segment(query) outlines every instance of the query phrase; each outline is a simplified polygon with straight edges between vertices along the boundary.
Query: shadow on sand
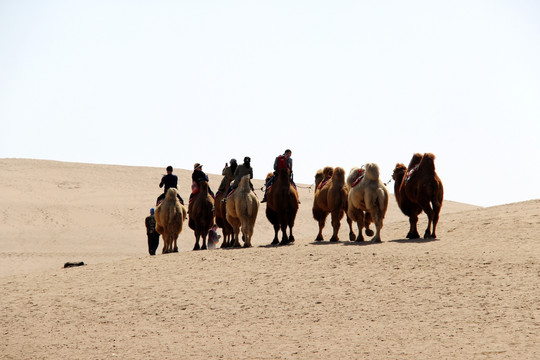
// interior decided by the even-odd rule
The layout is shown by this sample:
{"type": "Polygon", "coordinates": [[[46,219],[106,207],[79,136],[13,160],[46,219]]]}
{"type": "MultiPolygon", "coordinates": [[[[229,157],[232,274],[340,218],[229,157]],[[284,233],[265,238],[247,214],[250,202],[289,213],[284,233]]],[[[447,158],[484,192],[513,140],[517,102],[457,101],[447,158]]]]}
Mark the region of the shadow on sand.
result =
{"type": "Polygon", "coordinates": [[[406,243],[415,243],[419,244],[432,242],[436,241],[440,241],[440,240],[435,238],[435,239],[430,238],[426,239],[420,238],[416,238],[418,239],[403,239],[389,240],[389,242],[406,243]]]}

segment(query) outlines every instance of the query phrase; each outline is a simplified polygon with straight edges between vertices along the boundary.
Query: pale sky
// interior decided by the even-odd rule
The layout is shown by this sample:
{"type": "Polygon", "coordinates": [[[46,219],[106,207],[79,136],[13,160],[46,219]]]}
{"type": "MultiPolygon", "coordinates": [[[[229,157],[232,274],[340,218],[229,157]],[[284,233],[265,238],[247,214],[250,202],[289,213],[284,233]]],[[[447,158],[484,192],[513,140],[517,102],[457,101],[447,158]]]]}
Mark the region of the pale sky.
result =
{"type": "MultiPolygon", "coordinates": [[[[311,1],[174,1],[56,0],[46,1],[0,0],[0,157],[46,159],[75,162],[180,168],[191,170],[195,161],[203,164],[206,173],[220,174],[225,161],[251,156],[256,179],[263,179],[272,168],[274,158],[288,148],[293,151],[295,181],[302,184],[312,184],[316,170],[325,166],[341,166],[347,171],[370,161],[379,164],[382,180],[388,182],[396,162],[407,163],[415,152],[436,154],[436,169],[445,187],[445,199],[483,206],[489,206],[540,198],[540,2],[536,0],[488,1],[311,1]]],[[[162,171],[155,173],[158,183],[162,171]]]]}

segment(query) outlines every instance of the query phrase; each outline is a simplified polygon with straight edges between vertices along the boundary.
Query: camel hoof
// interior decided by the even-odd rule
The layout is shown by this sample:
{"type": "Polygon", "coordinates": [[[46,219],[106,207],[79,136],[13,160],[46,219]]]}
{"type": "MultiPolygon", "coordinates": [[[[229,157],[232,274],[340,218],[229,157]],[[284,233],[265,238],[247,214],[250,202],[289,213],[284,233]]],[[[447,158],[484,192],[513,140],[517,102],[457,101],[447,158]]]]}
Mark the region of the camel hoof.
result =
{"type": "Polygon", "coordinates": [[[354,233],[355,232],[350,232],[349,235],[349,240],[351,241],[355,241],[356,237],[354,233]]]}
{"type": "Polygon", "coordinates": [[[373,230],[369,229],[365,229],[365,233],[366,235],[371,237],[371,236],[375,235],[374,234],[373,230]]]}
{"type": "Polygon", "coordinates": [[[178,251],[178,247],[175,247],[173,251],[173,252],[177,253],[178,251]]]}
{"type": "Polygon", "coordinates": [[[330,242],[337,242],[340,240],[336,237],[334,238],[333,236],[330,240],[330,242]]]}
{"type": "Polygon", "coordinates": [[[274,238],[271,244],[272,245],[279,245],[279,242],[277,238],[274,238]]]}
{"type": "Polygon", "coordinates": [[[381,239],[373,239],[372,238],[371,243],[382,243],[381,239]]]}
{"type": "Polygon", "coordinates": [[[291,235],[289,238],[289,243],[293,243],[295,240],[295,238],[291,235]]]}
{"type": "Polygon", "coordinates": [[[354,241],[359,242],[364,242],[364,238],[361,236],[360,236],[354,241]]]}
{"type": "Polygon", "coordinates": [[[200,248],[199,244],[196,244],[193,249],[194,251],[199,250],[200,250],[200,248]]]}

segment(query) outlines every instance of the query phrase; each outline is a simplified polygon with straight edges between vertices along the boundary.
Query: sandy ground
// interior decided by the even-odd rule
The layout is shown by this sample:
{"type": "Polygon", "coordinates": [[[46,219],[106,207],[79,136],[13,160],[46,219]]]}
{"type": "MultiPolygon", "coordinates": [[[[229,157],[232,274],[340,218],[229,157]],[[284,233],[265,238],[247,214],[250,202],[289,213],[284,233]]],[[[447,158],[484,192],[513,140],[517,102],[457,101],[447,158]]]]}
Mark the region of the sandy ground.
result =
{"type": "MultiPolygon", "coordinates": [[[[158,168],[80,164],[38,160],[0,159],[0,359],[425,359],[540,359],[540,200],[484,208],[445,200],[435,240],[405,240],[409,221],[400,212],[392,195],[382,234],[383,244],[349,243],[348,230],[343,220],[339,243],[328,243],[332,227],[327,223],[324,243],[314,243],[318,228],[310,213],[314,194],[309,184],[299,184],[301,204],[294,230],[296,243],[281,247],[269,246],[274,233],[264,214],[265,204],[261,205],[251,249],[220,249],[193,252],[194,234],[187,226],[179,238],[180,253],[148,256],[144,220],[160,192],[158,186],[163,170],[158,168]],[[84,261],[86,266],[64,269],[66,261],[84,261]]],[[[178,170],[181,196],[188,199],[191,171],[178,170]]],[[[210,175],[212,189],[217,189],[222,176],[210,175]]],[[[427,221],[422,214],[418,232],[423,233],[427,221]]],[[[255,188],[261,188],[262,180],[255,180],[255,188]]]]}

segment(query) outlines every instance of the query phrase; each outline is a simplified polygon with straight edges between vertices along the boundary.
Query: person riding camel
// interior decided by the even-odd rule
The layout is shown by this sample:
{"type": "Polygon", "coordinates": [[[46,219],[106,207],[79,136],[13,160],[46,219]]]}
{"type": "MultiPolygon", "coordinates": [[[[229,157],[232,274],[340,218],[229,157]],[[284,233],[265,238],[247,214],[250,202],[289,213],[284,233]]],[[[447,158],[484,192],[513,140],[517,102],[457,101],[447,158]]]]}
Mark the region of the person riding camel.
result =
{"type": "Polygon", "coordinates": [[[234,179],[234,174],[238,166],[237,162],[238,161],[234,158],[230,160],[230,167],[228,163],[225,163],[225,166],[222,171],[223,178],[220,184],[217,192],[216,195],[217,196],[221,193],[227,190],[227,182],[229,182],[229,185],[234,179]]]}
{"type": "MultiPolygon", "coordinates": [[[[194,170],[192,174],[192,179],[193,183],[192,187],[193,189],[197,189],[199,188],[202,181],[204,181],[208,182],[209,180],[208,176],[202,171],[203,164],[195,163],[194,166],[194,170]]],[[[208,193],[213,197],[211,198],[215,198],[215,196],[213,192],[210,188],[210,186],[208,186],[208,193]]],[[[193,191],[190,195],[190,202],[193,197],[196,192],[197,191],[193,191]]]]}
{"type": "Polygon", "coordinates": [[[267,200],[267,194],[268,190],[272,185],[275,181],[277,174],[278,170],[285,168],[288,168],[290,171],[290,179],[294,187],[297,188],[293,180],[293,176],[292,165],[293,162],[291,157],[292,153],[291,149],[287,149],[283,154],[276,157],[274,163],[274,174],[268,181],[265,185],[265,191],[264,196],[261,203],[265,203],[267,200]]]}
{"type": "Polygon", "coordinates": [[[243,176],[250,175],[249,180],[250,179],[249,183],[251,190],[255,190],[251,181],[253,177],[253,170],[250,164],[251,158],[247,156],[244,159],[244,163],[238,166],[234,173],[235,180],[231,184],[228,189],[226,195],[222,201],[225,202],[226,199],[233,190],[237,188],[243,176]]]}
{"type": "MultiPolygon", "coordinates": [[[[167,174],[162,176],[161,183],[160,181],[159,188],[164,187],[164,192],[158,197],[156,201],[156,205],[157,205],[164,199],[167,192],[169,188],[174,188],[178,189],[177,185],[178,183],[178,178],[177,176],[173,174],[173,170],[172,166],[167,166],[166,170],[167,174]]],[[[177,193],[177,196],[181,203],[181,204],[185,204],[179,193],[177,193]]]]}

